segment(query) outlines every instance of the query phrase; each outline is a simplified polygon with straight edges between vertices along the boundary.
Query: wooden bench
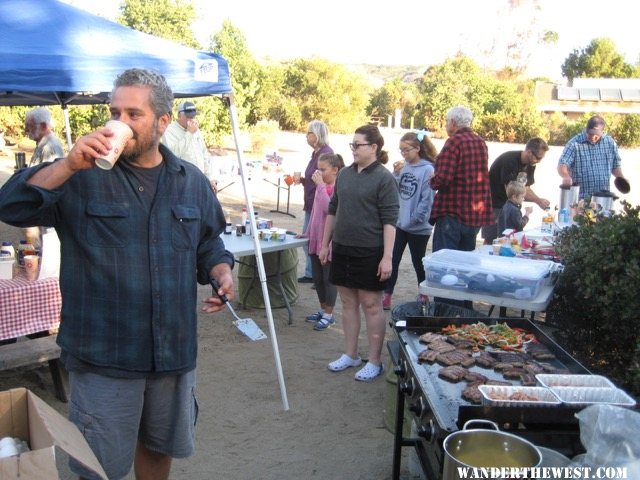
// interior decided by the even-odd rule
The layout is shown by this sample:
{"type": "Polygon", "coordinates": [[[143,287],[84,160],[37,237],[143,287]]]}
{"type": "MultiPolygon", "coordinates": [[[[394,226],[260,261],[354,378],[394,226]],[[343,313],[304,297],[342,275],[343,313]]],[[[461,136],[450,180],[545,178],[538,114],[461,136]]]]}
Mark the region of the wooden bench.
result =
{"type": "Polygon", "coordinates": [[[0,370],[4,370],[22,367],[38,363],[48,362],[51,374],[56,396],[61,402],[67,402],[68,398],[61,374],[61,368],[59,359],[61,350],[56,343],[57,335],[49,335],[49,336],[21,341],[14,343],[0,346],[0,370]]]}

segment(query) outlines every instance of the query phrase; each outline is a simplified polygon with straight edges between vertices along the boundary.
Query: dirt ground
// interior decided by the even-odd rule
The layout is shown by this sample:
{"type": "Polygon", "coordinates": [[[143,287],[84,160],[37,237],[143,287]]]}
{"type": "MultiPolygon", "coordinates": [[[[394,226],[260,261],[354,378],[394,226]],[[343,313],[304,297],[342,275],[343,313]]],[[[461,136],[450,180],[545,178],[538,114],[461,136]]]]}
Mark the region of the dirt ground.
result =
{"type": "MultiPolygon", "coordinates": [[[[199,315],[198,396],[200,408],[197,435],[197,452],[192,458],[174,461],[171,479],[209,480],[215,478],[235,480],[254,479],[383,480],[391,477],[393,436],[385,426],[385,410],[390,405],[389,396],[395,393],[393,383],[385,376],[369,384],[354,381],[352,369],[339,373],[330,372],[325,365],[343,352],[343,337],[340,302],[336,306],[337,324],[326,331],[316,332],[303,318],[318,308],[317,297],[309,284],[299,284],[300,298],[293,308],[295,316],[293,325],[288,326],[286,309],[273,309],[276,336],[272,338],[263,309],[238,310],[241,316],[253,318],[269,336],[271,340],[251,342],[233,327],[231,314],[227,311],[213,315],[199,315]],[[285,411],[276,371],[275,355],[276,345],[281,359],[289,408],[285,411]]],[[[272,218],[275,226],[299,232],[303,221],[301,187],[292,187],[288,212],[296,217],[276,212],[278,187],[272,185],[283,172],[265,171],[256,166],[247,184],[255,206],[262,217],[272,218]]],[[[31,389],[65,416],[68,406],[55,399],[48,369],[42,366],[0,372],[0,390],[23,386],[31,389]]],[[[285,159],[284,171],[303,170],[310,154],[301,134],[283,137],[280,153],[285,159]]],[[[395,305],[415,300],[417,287],[408,252],[405,252],[393,301],[395,305]]],[[[244,198],[240,177],[234,176],[221,181],[222,188],[231,181],[235,182],[220,192],[219,197],[224,207],[229,209],[234,223],[238,221],[244,198]]],[[[554,171],[559,150],[555,149],[546,169],[539,168],[539,195],[547,189],[549,198],[555,203],[560,179],[554,171]]],[[[0,185],[13,170],[13,154],[0,157],[0,185]]],[[[350,164],[347,145],[351,136],[335,136],[332,145],[350,164]]],[[[0,238],[17,242],[21,231],[0,223],[0,238]]],[[[398,132],[385,132],[393,160],[397,159],[398,132]]],[[[407,453],[405,448],[402,475],[404,479],[416,478],[407,453]]],[[[65,465],[65,455],[58,455],[62,480],[73,478],[65,465]]],[[[287,211],[287,190],[280,189],[279,211],[287,211]]],[[[490,159],[502,150],[519,148],[520,146],[490,146],[490,159]]],[[[362,328],[359,352],[365,357],[367,350],[366,333],[362,328]]],[[[210,288],[202,285],[198,290],[201,298],[210,295],[210,288]]],[[[303,261],[298,262],[298,277],[303,274],[303,261]]],[[[395,339],[392,330],[388,327],[387,339],[395,339]]],[[[387,364],[388,355],[385,347],[382,360],[387,364]]]]}

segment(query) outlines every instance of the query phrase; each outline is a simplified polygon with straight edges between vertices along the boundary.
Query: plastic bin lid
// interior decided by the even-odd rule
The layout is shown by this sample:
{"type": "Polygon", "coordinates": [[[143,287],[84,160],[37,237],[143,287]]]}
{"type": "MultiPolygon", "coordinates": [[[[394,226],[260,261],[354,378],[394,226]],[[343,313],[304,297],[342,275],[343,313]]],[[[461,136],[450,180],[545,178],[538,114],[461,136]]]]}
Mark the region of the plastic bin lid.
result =
{"type": "Polygon", "coordinates": [[[536,260],[489,255],[485,253],[443,249],[424,257],[425,269],[434,268],[442,268],[448,271],[457,270],[470,275],[477,273],[505,275],[511,277],[530,280],[538,280],[549,274],[555,267],[555,263],[547,260],[536,260]]]}

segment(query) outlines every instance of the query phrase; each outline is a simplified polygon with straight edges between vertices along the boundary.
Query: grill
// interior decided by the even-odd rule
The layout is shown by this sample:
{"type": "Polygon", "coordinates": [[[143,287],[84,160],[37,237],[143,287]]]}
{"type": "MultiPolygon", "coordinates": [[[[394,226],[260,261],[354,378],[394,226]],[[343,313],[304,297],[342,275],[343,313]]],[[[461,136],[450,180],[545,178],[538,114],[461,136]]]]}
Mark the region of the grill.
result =
{"type": "MultiPolygon", "coordinates": [[[[429,304],[428,316],[423,316],[419,305],[412,302],[396,307],[393,311],[393,328],[398,338],[397,342],[388,342],[388,347],[397,375],[396,419],[393,459],[393,480],[399,479],[402,447],[414,448],[426,477],[430,480],[442,478],[444,459],[443,441],[451,433],[461,429],[465,422],[472,419],[486,419],[497,423],[501,429],[525,438],[535,444],[556,450],[570,457],[584,451],[580,442],[578,422],[574,415],[580,409],[563,405],[552,407],[513,407],[474,405],[461,397],[462,390],[467,386],[467,382],[450,383],[438,377],[439,364],[419,363],[417,357],[427,346],[419,342],[419,336],[427,332],[438,332],[444,327],[451,324],[460,325],[481,321],[487,324],[504,323],[513,328],[518,327],[535,334],[539,342],[547,347],[557,358],[551,362],[556,368],[562,368],[574,373],[591,373],[557,344],[542,330],[543,326],[523,318],[492,318],[479,315],[474,312],[442,304],[429,304]],[[410,412],[414,425],[411,436],[403,437],[403,424],[405,420],[405,407],[410,412]],[[456,310],[473,316],[452,316],[456,310]],[[396,320],[405,320],[406,326],[401,323],[396,320]]],[[[475,365],[469,369],[484,375],[490,379],[504,380],[501,374],[475,365]]],[[[519,381],[513,380],[513,385],[520,385],[519,381]]]]}

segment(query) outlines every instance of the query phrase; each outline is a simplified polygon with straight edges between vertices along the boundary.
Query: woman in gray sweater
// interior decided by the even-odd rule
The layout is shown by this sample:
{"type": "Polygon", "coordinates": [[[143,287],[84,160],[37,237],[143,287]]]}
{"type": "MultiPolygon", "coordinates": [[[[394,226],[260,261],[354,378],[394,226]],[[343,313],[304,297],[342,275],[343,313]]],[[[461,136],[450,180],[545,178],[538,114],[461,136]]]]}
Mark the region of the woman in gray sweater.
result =
{"type": "Polygon", "coordinates": [[[384,167],[389,155],[383,150],[384,140],[377,127],[372,125],[365,125],[356,130],[351,145],[354,163],[340,171],[329,206],[321,249],[319,256],[322,263],[326,263],[328,255],[328,244],[332,241],[332,258],[330,272],[330,281],[337,286],[341,300],[344,325],[345,351],[338,359],[328,364],[329,370],[336,372],[361,365],[362,361],[358,353],[358,338],[360,330],[360,308],[364,311],[369,349],[367,364],[355,374],[355,379],[361,381],[371,381],[382,374],[383,369],[380,357],[384,341],[386,321],[382,306],[382,294],[392,273],[392,255],[399,204],[396,182],[391,172],[384,167]]]}

